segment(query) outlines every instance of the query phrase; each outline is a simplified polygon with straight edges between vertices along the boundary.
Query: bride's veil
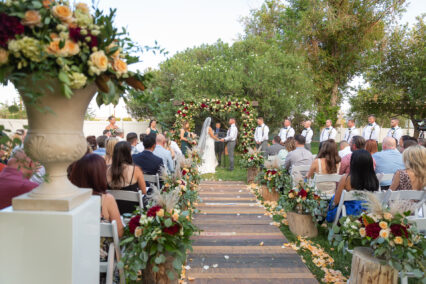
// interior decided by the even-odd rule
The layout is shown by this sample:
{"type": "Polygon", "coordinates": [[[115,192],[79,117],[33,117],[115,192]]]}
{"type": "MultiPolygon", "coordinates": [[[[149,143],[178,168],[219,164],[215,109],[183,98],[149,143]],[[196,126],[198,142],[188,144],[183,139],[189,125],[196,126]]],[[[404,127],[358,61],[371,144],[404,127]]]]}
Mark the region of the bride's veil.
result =
{"type": "Polygon", "coordinates": [[[208,129],[210,126],[211,122],[211,118],[209,117],[207,117],[204,122],[203,125],[200,136],[198,144],[198,150],[201,156],[202,156],[203,153],[205,148],[207,136],[208,134],[208,129]]]}

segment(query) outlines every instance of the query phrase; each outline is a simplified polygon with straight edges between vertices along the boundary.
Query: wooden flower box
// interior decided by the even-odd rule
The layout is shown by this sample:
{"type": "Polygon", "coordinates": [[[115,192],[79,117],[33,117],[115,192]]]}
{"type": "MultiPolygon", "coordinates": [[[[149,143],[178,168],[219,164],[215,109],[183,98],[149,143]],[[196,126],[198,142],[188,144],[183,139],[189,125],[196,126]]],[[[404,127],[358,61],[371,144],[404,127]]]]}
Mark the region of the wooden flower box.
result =
{"type": "Polygon", "coordinates": [[[294,234],[309,238],[316,237],[318,234],[318,230],[316,225],[313,220],[312,215],[305,214],[301,214],[294,212],[288,212],[287,215],[287,219],[289,226],[290,231],[294,234]]]}

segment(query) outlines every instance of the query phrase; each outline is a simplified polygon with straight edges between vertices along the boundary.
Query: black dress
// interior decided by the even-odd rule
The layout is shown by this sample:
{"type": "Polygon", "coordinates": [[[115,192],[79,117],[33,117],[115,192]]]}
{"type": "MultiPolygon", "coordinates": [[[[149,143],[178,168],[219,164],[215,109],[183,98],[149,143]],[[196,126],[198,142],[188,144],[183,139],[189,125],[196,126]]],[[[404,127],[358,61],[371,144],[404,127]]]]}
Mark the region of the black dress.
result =
{"type": "MultiPolygon", "coordinates": [[[[132,213],[134,212],[136,208],[134,207],[139,206],[139,202],[126,201],[122,200],[116,200],[118,207],[119,211],[121,215],[127,213],[132,213]]],[[[134,183],[124,187],[123,187],[117,190],[129,191],[138,192],[139,190],[138,182],[134,183]]],[[[133,166],[133,170],[132,175],[130,182],[133,180],[135,169],[136,166],[133,166]]]]}

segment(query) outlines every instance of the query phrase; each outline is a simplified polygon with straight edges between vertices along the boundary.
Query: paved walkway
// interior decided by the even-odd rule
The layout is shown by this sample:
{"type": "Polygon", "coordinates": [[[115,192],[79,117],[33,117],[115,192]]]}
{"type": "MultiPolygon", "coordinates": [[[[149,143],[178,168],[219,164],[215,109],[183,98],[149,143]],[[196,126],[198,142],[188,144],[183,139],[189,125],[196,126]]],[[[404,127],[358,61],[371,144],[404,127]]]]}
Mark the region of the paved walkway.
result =
{"type": "Polygon", "coordinates": [[[195,218],[195,224],[203,231],[200,236],[194,237],[193,252],[189,257],[188,265],[192,268],[187,271],[188,283],[251,283],[318,283],[294,250],[282,247],[286,239],[277,227],[270,225],[272,219],[264,214],[264,209],[256,205],[256,197],[246,189],[246,185],[239,182],[202,182],[200,192],[200,196],[202,200],[198,207],[202,211],[195,218]]]}

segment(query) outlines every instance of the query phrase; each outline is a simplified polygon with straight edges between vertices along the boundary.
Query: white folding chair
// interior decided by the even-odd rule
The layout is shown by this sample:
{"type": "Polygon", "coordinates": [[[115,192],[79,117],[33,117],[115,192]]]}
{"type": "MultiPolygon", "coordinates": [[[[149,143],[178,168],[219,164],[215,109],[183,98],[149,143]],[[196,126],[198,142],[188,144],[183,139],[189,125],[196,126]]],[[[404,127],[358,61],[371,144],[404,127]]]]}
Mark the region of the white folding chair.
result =
{"type": "Polygon", "coordinates": [[[277,155],[269,155],[268,157],[268,161],[272,161],[276,159],[277,159],[277,155]]]}
{"type": "Polygon", "coordinates": [[[300,173],[301,177],[305,178],[310,169],[311,166],[309,165],[302,165],[300,166],[292,166],[291,169],[290,174],[292,178],[294,187],[296,185],[295,182],[295,176],[300,173]]]}
{"type": "MultiPolygon", "coordinates": [[[[336,183],[336,187],[337,189],[337,184],[340,180],[342,176],[343,175],[333,174],[315,174],[313,181],[313,184],[319,193],[320,192],[322,191],[317,188],[317,184],[323,183],[326,182],[332,182],[336,183]]],[[[324,192],[324,196],[329,199],[330,198],[332,197],[335,192],[335,191],[331,193],[327,192],[324,192]]]]}
{"type": "Polygon", "coordinates": [[[145,181],[151,184],[153,184],[158,188],[156,189],[160,189],[160,179],[159,174],[153,175],[144,174],[144,177],[145,181]]]}
{"type": "MultiPolygon", "coordinates": [[[[387,174],[383,173],[377,173],[376,175],[379,182],[379,184],[383,181],[392,181],[393,179],[394,173],[387,174]]],[[[381,188],[380,189],[381,191],[381,188]]]]}
{"type": "Polygon", "coordinates": [[[111,194],[116,200],[127,201],[135,202],[139,203],[139,206],[142,210],[143,206],[143,195],[141,191],[139,190],[138,192],[121,190],[108,190],[107,192],[111,194]]]}
{"type": "MultiPolygon", "coordinates": [[[[121,258],[120,241],[119,239],[117,225],[115,219],[110,223],[100,223],[100,237],[112,238],[113,242],[109,245],[107,262],[100,262],[100,273],[106,273],[106,284],[112,284],[113,282],[114,271],[118,262],[119,262],[121,258]]],[[[120,284],[125,284],[125,280],[124,271],[121,269],[119,269],[120,279],[120,284]]]]}
{"type": "Polygon", "coordinates": [[[426,191],[424,190],[401,190],[395,191],[389,190],[389,193],[386,200],[385,201],[386,203],[394,201],[407,200],[414,200],[418,201],[418,205],[415,212],[415,216],[419,216],[420,209],[421,209],[423,218],[425,213],[425,211],[424,210],[426,206],[425,207],[426,197],[426,191]]]}

